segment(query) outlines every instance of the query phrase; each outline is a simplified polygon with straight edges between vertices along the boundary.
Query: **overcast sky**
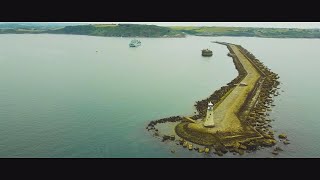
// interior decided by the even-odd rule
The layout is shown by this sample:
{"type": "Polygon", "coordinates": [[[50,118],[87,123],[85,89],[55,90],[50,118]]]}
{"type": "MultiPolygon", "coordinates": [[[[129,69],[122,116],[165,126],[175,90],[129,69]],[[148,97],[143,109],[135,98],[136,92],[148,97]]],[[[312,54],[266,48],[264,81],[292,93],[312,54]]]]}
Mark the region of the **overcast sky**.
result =
{"type": "MultiPolygon", "coordinates": [[[[73,23],[82,24],[133,24],[146,24],[150,25],[167,26],[223,26],[242,27],[257,27],[278,28],[315,28],[320,29],[320,22],[75,22],[73,23]]],[[[45,22],[48,23],[67,23],[69,24],[74,22],[45,22]]],[[[40,22],[32,22],[35,23],[42,23],[40,22]]],[[[27,22],[21,22],[24,23],[29,23],[27,22]]]]}
{"type": "Polygon", "coordinates": [[[118,24],[119,23],[123,23],[144,24],[150,24],[162,26],[212,26],[223,26],[244,27],[260,27],[279,28],[283,28],[281,27],[288,28],[320,28],[320,22],[89,22],[92,24],[114,23],[118,24]]]}

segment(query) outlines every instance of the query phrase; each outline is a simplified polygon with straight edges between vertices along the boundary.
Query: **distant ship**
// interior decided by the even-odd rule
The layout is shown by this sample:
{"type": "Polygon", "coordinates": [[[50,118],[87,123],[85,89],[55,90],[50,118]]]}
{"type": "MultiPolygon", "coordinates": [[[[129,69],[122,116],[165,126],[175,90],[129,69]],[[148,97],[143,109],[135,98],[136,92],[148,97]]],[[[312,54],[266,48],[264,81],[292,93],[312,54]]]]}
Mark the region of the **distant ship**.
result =
{"type": "Polygon", "coordinates": [[[141,45],[141,41],[135,39],[131,41],[129,45],[131,47],[137,47],[141,45]]]}
{"type": "Polygon", "coordinates": [[[203,51],[202,49],[202,56],[207,56],[208,57],[212,56],[212,51],[208,49],[204,49],[203,51]]]}

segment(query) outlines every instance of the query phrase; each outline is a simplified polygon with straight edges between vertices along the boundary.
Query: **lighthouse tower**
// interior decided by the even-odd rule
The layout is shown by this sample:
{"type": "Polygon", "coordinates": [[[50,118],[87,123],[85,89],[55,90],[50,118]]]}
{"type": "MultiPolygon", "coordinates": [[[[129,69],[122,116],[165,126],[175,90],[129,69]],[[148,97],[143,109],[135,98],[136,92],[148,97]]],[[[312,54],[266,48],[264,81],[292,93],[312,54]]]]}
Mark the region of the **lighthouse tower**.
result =
{"type": "Polygon", "coordinates": [[[210,101],[208,104],[208,106],[207,113],[205,118],[204,121],[204,126],[207,127],[213,127],[215,126],[213,118],[213,105],[210,101]]]}

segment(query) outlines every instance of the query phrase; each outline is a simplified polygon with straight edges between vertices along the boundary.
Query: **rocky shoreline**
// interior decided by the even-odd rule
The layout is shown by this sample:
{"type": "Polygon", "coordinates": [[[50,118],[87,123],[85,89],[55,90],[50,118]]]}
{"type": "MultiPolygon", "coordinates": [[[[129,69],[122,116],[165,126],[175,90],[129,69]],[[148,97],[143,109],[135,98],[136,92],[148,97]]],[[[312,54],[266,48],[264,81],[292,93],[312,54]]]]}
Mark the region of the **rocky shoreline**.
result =
{"type": "MultiPolygon", "coordinates": [[[[153,134],[153,136],[160,137],[158,136],[162,137],[162,141],[164,141],[169,139],[171,138],[167,138],[173,135],[168,136],[170,135],[161,135],[159,131],[156,126],[158,124],[166,123],[171,122],[179,122],[183,120],[183,118],[179,116],[173,116],[171,117],[165,118],[153,121],[152,121],[148,124],[146,128],[147,130],[152,132],[153,134]]],[[[171,139],[173,139],[172,137],[171,139]]]]}
{"type": "MultiPolygon", "coordinates": [[[[212,152],[220,156],[228,152],[241,155],[247,152],[247,153],[258,150],[262,147],[270,147],[276,145],[275,133],[271,128],[270,122],[272,121],[269,117],[269,113],[274,105],[272,98],[279,95],[279,76],[268,68],[252,54],[244,48],[238,45],[237,44],[238,49],[249,59],[251,63],[257,70],[261,76],[253,89],[247,97],[245,102],[237,114],[243,127],[245,127],[246,131],[239,134],[227,132],[221,132],[214,134],[201,134],[193,132],[186,128],[188,123],[183,117],[175,116],[150,122],[147,127],[148,131],[152,130],[155,136],[161,136],[155,126],[157,123],[176,122],[181,122],[176,126],[175,131],[180,138],[170,138],[170,135],[162,135],[162,141],[171,140],[184,147],[192,151],[192,143],[205,146],[205,148],[195,148],[199,153],[206,152],[212,152]]],[[[240,83],[247,74],[246,71],[227,43],[219,43],[227,46],[230,52],[228,56],[232,57],[236,68],[238,72],[238,76],[225,86],[222,87],[204,100],[198,101],[194,105],[197,111],[191,118],[197,120],[205,117],[208,102],[210,101],[214,104],[219,104],[227,94],[235,88],[234,84],[240,83]]],[[[285,135],[279,135],[280,140],[286,145],[290,143],[285,135]]],[[[277,155],[282,149],[277,146],[271,154],[277,155]]]]}

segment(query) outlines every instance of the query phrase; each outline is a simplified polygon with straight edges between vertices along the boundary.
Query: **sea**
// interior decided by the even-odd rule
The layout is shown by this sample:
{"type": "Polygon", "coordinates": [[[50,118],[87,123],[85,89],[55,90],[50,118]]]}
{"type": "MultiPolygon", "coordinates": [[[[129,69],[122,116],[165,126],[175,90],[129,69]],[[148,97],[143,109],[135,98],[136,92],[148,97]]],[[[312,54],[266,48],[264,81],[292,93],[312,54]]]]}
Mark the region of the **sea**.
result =
{"type": "Polygon", "coordinates": [[[208,37],[188,36],[184,38],[138,38],[142,45],[132,49],[128,45],[133,38],[101,37],[78,35],[24,34],[0,34],[0,157],[25,158],[285,158],[320,157],[320,122],[317,114],[320,98],[319,72],[320,61],[318,54],[320,50],[320,39],[284,39],[245,37],[208,37]],[[229,153],[221,157],[214,154],[202,154],[188,150],[169,142],[162,142],[145,129],[150,121],[171,116],[193,115],[195,102],[206,98],[216,90],[225,85],[238,75],[231,58],[227,56],[228,49],[224,46],[210,41],[221,41],[239,44],[251,52],[263,63],[280,76],[280,95],[276,97],[270,114],[271,124],[277,135],[281,133],[287,134],[291,144],[285,145],[280,141],[276,144],[284,150],[277,155],[272,154],[274,147],[266,148],[240,156],[229,153]],[[213,51],[213,57],[201,57],[201,50],[207,48],[213,51]]]}

